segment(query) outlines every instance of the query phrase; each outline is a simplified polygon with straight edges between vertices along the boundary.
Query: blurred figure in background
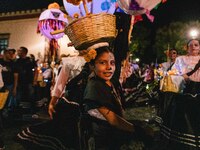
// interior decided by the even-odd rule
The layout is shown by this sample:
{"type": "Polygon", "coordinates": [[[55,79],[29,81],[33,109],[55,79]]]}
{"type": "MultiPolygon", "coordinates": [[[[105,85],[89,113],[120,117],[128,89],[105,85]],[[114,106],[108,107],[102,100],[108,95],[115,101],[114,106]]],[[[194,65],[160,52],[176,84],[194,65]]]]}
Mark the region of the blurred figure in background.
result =
{"type": "Polygon", "coordinates": [[[20,105],[21,108],[23,108],[23,110],[29,113],[31,113],[32,110],[33,112],[34,96],[34,90],[33,86],[36,85],[36,73],[38,72],[34,71],[38,68],[37,67],[36,63],[32,61],[30,57],[27,56],[28,50],[26,47],[20,47],[17,51],[17,53],[19,57],[16,61],[17,67],[19,72],[18,89],[17,101],[20,105]]]}
{"type": "Polygon", "coordinates": [[[10,56],[11,54],[11,59],[14,61],[16,61],[16,50],[11,48],[12,49],[8,49],[10,56]]]}
{"type": "Polygon", "coordinates": [[[11,52],[10,49],[6,49],[5,51],[4,49],[3,57],[4,58],[0,59],[0,64],[3,68],[2,69],[2,75],[4,84],[4,88],[8,90],[9,92],[8,100],[6,106],[6,107],[10,107],[8,108],[12,109],[17,106],[16,101],[16,99],[15,98],[17,93],[18,77],[18,72],[16,68],[16,64],[13,62],[13,58],[11,54],[9,53],[11,52]]]}
{"type": "Polygon", "coordinates": [[[53,72],[52,69],[48,63],[42,63],[41,66],[38,66],[37,71],[38,72],[37,75],[37,86],[35,88],[35,104],[37,109],[41,108],[43,106],[47,103],[49,102],[50,98],[50,89],[52,82],[52,76],[53,72]]]}
{"type": "Polygon", "coordinates": [[[172,49],[170,49],[167,53],[168,61],[166,62],[161,63],[160,66],[162,70],[166,72],[166,71],[170,70],[173,65],[175,61],[177,56],[178,56],[177,50],[174,48],[172,49]]]}
{"type": "Polygon", "coordinates": [[[3,126],[4,121],[2,120],[9,116],[10,112],[16,107],[16,99],[17,87],[18,73],[16,69],[15,63],[12,60],[13,57],[12,57],[10,49],[7,49],[3,51],[3,58],[0,59],[0,66],[3,84],[0,90],[8,90],[9,92],[9,94],[6,101],[6,105],[0,110],[0,150],[3,150],[4,148],[4,143],[1,136],[2,136],[3,126]]]}

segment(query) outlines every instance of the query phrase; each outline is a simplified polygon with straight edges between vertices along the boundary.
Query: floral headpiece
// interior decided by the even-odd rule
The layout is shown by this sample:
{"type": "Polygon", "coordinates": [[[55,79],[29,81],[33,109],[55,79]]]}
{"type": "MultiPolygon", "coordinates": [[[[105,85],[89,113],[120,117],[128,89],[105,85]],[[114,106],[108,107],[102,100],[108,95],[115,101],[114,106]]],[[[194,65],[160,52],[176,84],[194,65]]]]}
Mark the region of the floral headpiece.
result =
{"type": "Polygon", "coordinates": [[[88,53],[84,55],[84,58],[86,62],[90,62],[93,58],[94,60],[97,54],[96,50],[95,49],[91,49],[87,52],[88,53]]]}

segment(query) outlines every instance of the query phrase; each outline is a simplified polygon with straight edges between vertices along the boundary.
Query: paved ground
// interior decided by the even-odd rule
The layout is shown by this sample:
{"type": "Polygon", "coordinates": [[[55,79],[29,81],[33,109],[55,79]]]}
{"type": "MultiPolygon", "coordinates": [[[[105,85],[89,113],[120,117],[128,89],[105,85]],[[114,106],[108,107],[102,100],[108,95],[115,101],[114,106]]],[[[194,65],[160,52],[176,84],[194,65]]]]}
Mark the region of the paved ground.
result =
{"type": "MultiPolygon", "coordinates": [[[[3,135],[6,147],[6,150],[25,150],[22,146],[15,141],[15,138],[18,132],[23,128],[32,124],[36,123],[49,119],[47,113],[48,112],[44,109],[38,113],[39,115],[39,117],[35,116],[35,118],[32,118],[31,115],[26,115],[22,117],[21,115],[16,115],[12,117],[11,117],[5,121],[3,135]]],[[[156,134],[159,133],[159,128],[158,126],[153,120],[155,116],[156,111],[156,107],[155,106],[151,106],[148,105],[141,107],[128,108],[126,111],[126,118],[130,120],[140,120],[145,121],[146,125],[151,128],[153,129],[153,130],[156,134]]],[[[139,150],[143,150],[144,148],[144,143],[140,142],[142,141],[132,142],[129,146],[125,146],[121,148],[124,150],[132,150],[130,149],[139,150]]]]}
{"type": "Polygon", "coordinates": [[[11,115],[7,118],[4,119],[4,120],[3,138],[5,143],[6,149],[4,150],[25,150],[23,147],[23,146],[16,142],[16,136],[23,128],[32,124],[35,124],[40,122],[45,121],[49,119],[46,109],[44,109],[36,113],[39,115],[33,115],[29,114],[23,115],[21,113],[17,112],[16,113],[11,115]]]}

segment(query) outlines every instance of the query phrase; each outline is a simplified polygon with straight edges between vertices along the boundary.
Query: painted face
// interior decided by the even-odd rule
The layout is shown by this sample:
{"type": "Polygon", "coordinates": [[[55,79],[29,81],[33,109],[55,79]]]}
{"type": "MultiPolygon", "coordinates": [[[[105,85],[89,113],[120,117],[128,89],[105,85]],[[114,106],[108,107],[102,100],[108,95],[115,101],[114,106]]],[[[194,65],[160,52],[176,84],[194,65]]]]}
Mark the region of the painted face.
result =
{"type": "Polygon", "coordinates": [[[95,61],[94,71],[96,75],[106,81],[109,81],[112,77],[114,73],[115,69],[115,59],[113,54],[109,52],[105,52],[101,54],[95,61]]]}
{"type": "Polygon", "coordinates": [[[170,53],[170,58],[173,60],[175,60],[177,56],[177,52],[175,50],[171,50],[170,53]]]}
{"type": "Polygon", "coordinates": [[[199,55],[200,51],[200,45],[198,40],[191,40],[188,45],[188,54],[194,56],[195,56],[199,55]]]}

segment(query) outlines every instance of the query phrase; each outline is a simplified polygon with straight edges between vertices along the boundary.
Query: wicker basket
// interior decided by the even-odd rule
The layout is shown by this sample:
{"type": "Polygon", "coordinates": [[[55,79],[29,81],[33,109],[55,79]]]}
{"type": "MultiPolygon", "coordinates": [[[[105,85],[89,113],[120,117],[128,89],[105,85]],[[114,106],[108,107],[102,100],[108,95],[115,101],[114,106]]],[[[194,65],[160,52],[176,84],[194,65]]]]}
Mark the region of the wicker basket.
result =
{"type": "Polygon", "coordinates": [[[86,49],[96,43],[101,42],[110,42],[115,39],[116,35],[116,19],[114,15],[103,13],[99,13],[101,14],[91,14],[87,16],[76,20],[70,23],[65,29],[65,33],[69,38],[74,45],[74,47],[78,50],[86,49]]]}

